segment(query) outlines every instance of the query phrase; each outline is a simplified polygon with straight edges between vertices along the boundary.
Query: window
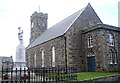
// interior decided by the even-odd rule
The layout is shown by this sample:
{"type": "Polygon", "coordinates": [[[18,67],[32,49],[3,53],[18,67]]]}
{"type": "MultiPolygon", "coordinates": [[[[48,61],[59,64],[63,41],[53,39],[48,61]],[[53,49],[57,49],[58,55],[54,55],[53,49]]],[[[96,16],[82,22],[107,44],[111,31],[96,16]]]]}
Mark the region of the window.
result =
{"type": "Polygon", "coordinates": [[[117,64],[117,53],[111,50],[110,49],[109,56],[109,64],[117,64]]]}
{"type": "Polygon", "coordinates": [[[93,51],[92,51],[88,53],[88,57],[95,56],[95,55],[93,51]]]}
{"type": "Polygon", "coordinates": [[[30,53],[28,56],[28,65],[30,68],[30,53]]]}
{"type": "Polygon", "coordinates": [[[110,46],[114,46],[114,38],[113,34],[110,33],[109,36],[109,42],[110,46]]]}
{"type": "Polygon", "coordinates": [[[44,67],[44,50],[42,50],[42,67],[44,67]]]}
{"type": "Polygon", "coordinates": [[[55,47],[53,45],[52,50],[52,66],[55,67],[55,47]]]}
{"type": "Polygon", "coordinates": [[[36,68],[36,52],[34,52],[34,65],[36,68]]]}
{"type": "Polygon", "coordinates": [[[92,35],[89,35],[87,39],[88,44],[88,48],[93,47],[93,42],[92,35]]]}
{"type": "Polygon", "coordinates": [[[117,64],[117,53],[115,53],[114,58],[114,64],[117,64]]]}
{"type": "Polygon", "coordinates": [[[31,28],[35,27],[34,26],[34,23],[32,21],[31,23],[31,28]]]}
{"type": "Polygon", "coordinates": [[[113,64],[113,60],[112,55],[113,54],[112,50],[110,50],[109,55],[109,64],[113,64]]]}

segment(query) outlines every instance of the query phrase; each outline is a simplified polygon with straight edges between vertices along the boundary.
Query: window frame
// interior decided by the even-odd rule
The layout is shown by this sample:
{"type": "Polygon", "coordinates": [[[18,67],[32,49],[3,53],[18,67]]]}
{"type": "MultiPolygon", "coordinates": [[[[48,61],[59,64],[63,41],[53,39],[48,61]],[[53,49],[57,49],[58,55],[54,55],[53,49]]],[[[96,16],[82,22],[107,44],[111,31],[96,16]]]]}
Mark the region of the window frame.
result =
{"type": "Polygon", "coordinates": [[[34,66],[36,67],[37,66],[36,61],[37,61],[36,58],[37,60],[36,55],[36,50],[34,53],[34,66]]]}
{"type": "Polygon", "coordinates": [[[109,52],[109,64],[113,64],[113,51],[111,49],[109,52]]]}
{"type": "Polygon", "coordinates": [[[92,48],[93,46],[93,39],[92,35],[88,35],[87,38],[87,42],[88,48],[92,48]]]}
{"type": "Polygon", "coordinates": [[[45,54],[43,48],[41,52],[42,54],[42,67],[46,66],[44,64],[44,56],[45,54]]]}
{"type": "Polygon", "coordinates": [[[31,28],[35,27],[34,26],[34,22],[31,22],[31,28]]]}
{"type": "Polygon", "coordinates": [[[52,46],[52,67],[55,67],[55,48],[56,47],[52,46]]]}
{"type": "Polygon", "coordinates": [[[114,35],[111,33],[109,33],[109,44],[110,46],[114,46],[114,35]]]}
{"type": "Polygon", "coordinates": [[[109,63],[109,64],[113,65],[111,64],[117,64],[117,52],[116,52],[112,50],[110,50],[109,53],[109,61],[108,59],[109,63]]]}
{"type": "Polygon", "coordinates": [[[30,68],[30,62],[31,60],[30,53],[28,53],[28,65],[30,68]]]}
{"type": "Polygon", "coordinates": [[[90,51],[87,55],[87,57],[90,57],[95,56],[95,53],[92,51],[90,51]]]}

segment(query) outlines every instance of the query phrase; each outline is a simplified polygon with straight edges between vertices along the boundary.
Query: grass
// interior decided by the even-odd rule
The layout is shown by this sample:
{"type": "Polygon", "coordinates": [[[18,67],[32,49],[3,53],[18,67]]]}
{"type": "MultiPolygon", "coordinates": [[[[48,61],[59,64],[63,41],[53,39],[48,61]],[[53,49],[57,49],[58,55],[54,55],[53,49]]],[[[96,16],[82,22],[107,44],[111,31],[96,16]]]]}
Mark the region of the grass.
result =
{"type": "MultiPolygon", "coordinates": [[[[89,79],[97,77],[106,76],[117,74],[120,74],[120,72],[80,72],[82,73],[77,73],[77,80],[82,80],[89,79]]],[[[46,75],[46,72],[45,75],[49,77],[54,77],[58,75],[58,74],[57,74],[53,73],[49,74],[46,75]]],[[[37,76],[44,75],[41,73],[36,73],[37,76]]],[[[68,76],[64,74],[63,74],[59,74],[60,76],[68,76]]],[[[2,76],[2,72],[0,72],[0,78],[2,76]]]]}
{"type": "MultiPolygon", "coordinates": [[[[45,74],[41,73],[36,73],[35,72],[36,76],[41,76],[45,75],[47,77],[54,77],[58,76],[58,74],[56,73],[43,73],[45,74]]],[[[66,74],[59,74],[60,77],[61,76],[69,76],[66,74]]]]}
{"type": "Polygon", "coordinates": [[[107,76],[116,74],[120,74],[120,72],[80,72],[82,73],[78,73],[77,76],[77,80],[82,80],[89,79],[102,76],[107,76]]]}
{"type": "Polygon", "coordinates": [[[0,72],[0,79],[2,76],[2,72],[0,72]]]}

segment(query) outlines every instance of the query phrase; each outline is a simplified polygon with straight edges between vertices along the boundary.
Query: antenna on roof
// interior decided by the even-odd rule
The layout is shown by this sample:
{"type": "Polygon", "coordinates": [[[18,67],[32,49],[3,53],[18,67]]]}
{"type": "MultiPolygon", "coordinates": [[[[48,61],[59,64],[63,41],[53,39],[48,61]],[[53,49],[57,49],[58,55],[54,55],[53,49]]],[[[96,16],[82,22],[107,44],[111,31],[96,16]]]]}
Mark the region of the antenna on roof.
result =
{"type": "Polygon", "coordinates": [[[38,8],[39,8],[39,11],[38,11],[40,14],[40,4],[38,8]]]}

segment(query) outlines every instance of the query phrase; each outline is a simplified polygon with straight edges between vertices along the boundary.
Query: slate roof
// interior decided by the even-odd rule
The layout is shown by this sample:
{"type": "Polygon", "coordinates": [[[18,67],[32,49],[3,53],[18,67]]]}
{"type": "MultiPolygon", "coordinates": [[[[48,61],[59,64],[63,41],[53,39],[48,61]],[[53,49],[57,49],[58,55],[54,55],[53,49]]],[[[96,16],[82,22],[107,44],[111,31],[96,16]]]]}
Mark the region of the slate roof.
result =
{"type": "Polygon", "coordinates": [[[13,62],[13,58],[11,56],[9,57],[0,57],[0,58],[3,62],[10,61],[8,62],[13,62]]]}
{"type": "Polygon", "coordinates": [[[120,27],[113,26],[111,25],[103,24],[99,23],[101,24],[97,24],[93,26],[88,27],[85,29],[81,31],[84,33],[84,34],[97,29],[106,29],[114,31],[120,32],[120,27]]]}
{"type": "Polygon", "coordinates": [[[56,24],[48,29],[44,32],[36,39],[32,42],[30,43],[26,49],[28,49],[35,46],[39,44],[41,44],[45,42],[60,36],[64,35],[65,32],[66,34],[66,32],[70,27],[76,20],[81,14],[85,9],[86,7],[87,9],[87,6],[90,7],[91,7],[90,4],[89,4],[84,8],[82,9],[68,17],[56,24]]]}

